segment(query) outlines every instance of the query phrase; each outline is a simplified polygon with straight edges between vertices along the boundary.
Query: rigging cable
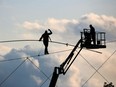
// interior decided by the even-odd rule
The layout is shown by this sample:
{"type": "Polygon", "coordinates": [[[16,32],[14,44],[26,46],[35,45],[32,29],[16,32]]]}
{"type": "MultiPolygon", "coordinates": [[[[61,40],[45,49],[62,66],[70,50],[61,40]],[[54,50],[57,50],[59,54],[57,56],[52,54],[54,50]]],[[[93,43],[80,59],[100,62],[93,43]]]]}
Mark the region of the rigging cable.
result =
{"type": "Polygon", "coordinates": [[[98,72],[101,67],[114,55],[116,51],[116,50],[102,63],[102,64],[90,77],[82,86],[83,87],[84,87],[85,84],[97,73],[95,72],[98,72]]]}
{"type": "Polygon", "coordinates": [[[4,60],[0,60],[0,62],[4,62],[9,61],[17,60],[25,58],[29,57],[27,58],[33,57],[37,57],[50,55],[52,54],[64,52],[72,50],[73,49],[67,49],[69,50],[64,50],[55,52],[51,52],[51,53],[44,55],[46,54],[38,55],[29,56],[25,57],[15,58],[4,60]]]}
{"type": "Polygon", "coordinates": [[[50,78],[52,75],[52,74],[49,76],[48,76],[41,70],[40,69],[29,57],[28,59],[36,68],[40,70],[41,73],[45,75],[47,79],[42,83],[40,87],[41,87],[45,84],[47,80],[50,80],[50,78]]]}
{"type": "Polygon", "coordinates": [[[98,74],[102,76],[104,80],[106,80],[109,84],[109,81],[98,71],[97,70],[89,61],[80,54],[81,57],[93,68],[98,74]]]}
{"type": "MultiPolygon", "coordinates": [[[[38,68],[40,67],[37,67],[37,64],[36,66],[32,60],[30,60],[30,57],[37,57],[38,55],[34,55],[35,56],[26,57],[18,58],[6,60],[1,60],[0,62],[4,62],[9,61],[17,60],[25,58],[25,59],[16,69],[12,71],[12,73],[7,76],[0,84],[0,86],[13,74],[24,62],[28,59],[33,65],[39,69],[41,73],[45,75],[47,78],[45,82],[44,83],[49,79],[49,81],[51,76],[48,77],[43,71],[38,68]]],[[[73,49],[70,49],[66,50],[60,51],[49,53],[52,54],[57,53],[64,52],[72,50],[73,49]]],[[[38,56],[45,56],[45,54],[44,55],[40,55],[38,56]]],[[[48,53],[48,55],[49,55],[49,54],[48,53]]]]}
{"type": "Polygon", "coordinates": [[[40,72],[48,78],[49,78],[37,65],[29,58],[27,58],[36,68],[40,70],[40,72]]]}
{"type": "Polygon", "coordinates": [[[51,74],[41,85],[40,87],[41,87],[48,81],[46,80],[50,80],[50,77],[53,75],[51,74]]]}
{"type": "Polygon", "coordinates": [[[12,75],[17,71],[20,66],[24,64],[27,59],[27,58],[22,62],[20,62],[22,63],[18,65],[7,77],[0,83],[0,87],[4,84],[4,82],[8,80],[11,76],[12,75]]]}
{"type": "MultiPolygon", "coordinates": [[[[11,61],[16,60],[23,59],[21,58],[13,58],[13,59],[1,60],[0,61],[1,62],[11,61]]],[[[26,57],[25,56],[25,58],[26,58],[26,57]]]]}
{"type": "MultiPolygon", "coordinates": [[[[100,66],[97,70],[93,67],[96,71],[95,72],[94,74],[93,72],[93,75],[84,83],[82,87],[92,78],[96,72],[97,72],[108,82],[107,79],[106,79],[98,72],[100,68],[107,62],[116,51],[116,49],[111,56],[100,66]]],[[[26,41],[39,41],[37,40],[10,40],[8,41],[0,41],[0,43],[13,42],[26,41]]],[[[23,63],[19,65],[7,78],[3,81],[2,82],[0,85],[0,86],[13,74],[23,63]]],[[[67,46],[73,46],[75,45],[71,45],[67,43],[58,42],[54,41],[49,41],[53,43],[63,44],[67,46]]],[[[4,61],[8,61],[21,59],[22,58],[18,58],[16,59],[4,60],[0,61],[0,62],[4,61]]],[[[116,42],[114,41],[116,40],[112,41],[107,42],[107,43],[116,42]]],[[[24,62],[28,59],[29,61],[29,58],[27,58],[24,62]]],[[[45,56],[43,55],[38,55],[41,56],[45,56]]],[[[51,77],[46,78],[49,79],[51,77]]],[[[58,53],[56,52],[55,52],[53,53],[58,53]]],[[[91,63],[90,65],[92,66],[91,63]]],[[[53,54],[52,52],[51,54],[53,54]]],[[[31,57],[33,57],[32,55],[31,57]]],[[[88,50],[88,49],[87,48],[87,50],[88,50]]],[[[91,51],[91,50],[90,49],[90,51],[91,51]]],[[[92,51],[93,51],[93,50],[92,49],[92,51]]],[[[84,57],[84,59],[85,59],[85,58],[84,57]]],[[[31,61],[30,60],[30,62],[31,62],[31,61]]],[[[87,61],[86,60],[86,62],[87,62],[87,61]]],[[[89,62],[88,61],[88,63],[89,63],[89,62]]],[[[45,80],[45,82],[46,82],[46,81],[45,80]]]]}
{"type": "Polygon", "coordinates": [[[113,41],[108,41],[105,43],[111,43],[116,42],[116,40],[111,40],[113,41]]]}

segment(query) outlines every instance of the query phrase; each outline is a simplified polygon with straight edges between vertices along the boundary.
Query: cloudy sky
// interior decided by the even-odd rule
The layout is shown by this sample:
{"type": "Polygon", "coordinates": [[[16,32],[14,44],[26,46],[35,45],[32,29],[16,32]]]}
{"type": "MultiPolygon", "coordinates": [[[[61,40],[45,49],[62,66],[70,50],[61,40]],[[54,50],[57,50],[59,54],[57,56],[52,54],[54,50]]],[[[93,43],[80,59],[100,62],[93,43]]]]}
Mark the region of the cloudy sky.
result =
{"type": "MultiPolygon", "coordinates": [[[[101,54],[84,49],[82,50],[81,55],[79,55],[65,76],[61,75],[58,80],[57,87],[103,87],[103,83],[106,81],[111,82],[116,86],[116,68],[115,70],[116,62],[116,54],[115,52],[116,48],[115,42],[108,42],[116,40],[116,10],[115,12],[116,6],[116,1],[114,0],[76,0],[19,0],[0,0],[0,41],[7,40],[18,40],[31,39],[38,40],[45,30],[49,28],[51,29],[53,33],[51,36],[52,41],[64,42],[75,45],[80,38],[80,32],[85,28],[89,28],[89,24],[91,24],[95,27],[96,31],[106,32],[107,48],[95,50],[103,53],[101,54]],[[95,73],[95,69],[98,69],[104,62],[104,65],[99,69],[98,73],[95,73]]],[[[48,87],[54,67],[60,65],[66,58],[71,51],[72,47],[67,46],[59,44],[51,43],[49,45],[49,52],[54,54],[47,55],[45,56],[43,55],[44,51],[44,47],[42,42],[17,42],[15,43],[0,43],[0,87],[48,87]],[[62,51],[65,50],[70,50],[68,51],[57,53],[53,53],[56,52],[62,51]],[[17,60],[4,61],[10,59],[15,59],[17,60]],[[43,56],[35,56],[39,54],[43,56]]]]}

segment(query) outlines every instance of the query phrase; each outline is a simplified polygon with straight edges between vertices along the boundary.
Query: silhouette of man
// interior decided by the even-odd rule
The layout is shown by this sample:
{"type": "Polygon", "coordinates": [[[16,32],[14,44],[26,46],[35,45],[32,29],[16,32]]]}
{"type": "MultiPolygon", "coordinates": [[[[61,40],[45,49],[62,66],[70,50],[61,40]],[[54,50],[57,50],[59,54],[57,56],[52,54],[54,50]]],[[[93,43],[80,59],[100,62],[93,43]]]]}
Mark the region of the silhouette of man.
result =
{"type": "Polygon", "coordinates": [[[90,26],[90,32],[92,40],[94,45],[96,45],[96,37],[95,33],[95,29],[90,23],[89,28],[90,26]]]}
{"type": "Polygon", "coordinates": [[[49,38],[51,40],[49,36],[50,34],[51,36],[52,32],[49,28],[48,31],[46,29],[44,33],[40,38],[39,40],[40,42],[43,38],[43,43],[45,47],[44,54],[50,54],[48,52],[48,48],[49,38]],[[48,32],[49,30],[49,34],[48,32]]]}

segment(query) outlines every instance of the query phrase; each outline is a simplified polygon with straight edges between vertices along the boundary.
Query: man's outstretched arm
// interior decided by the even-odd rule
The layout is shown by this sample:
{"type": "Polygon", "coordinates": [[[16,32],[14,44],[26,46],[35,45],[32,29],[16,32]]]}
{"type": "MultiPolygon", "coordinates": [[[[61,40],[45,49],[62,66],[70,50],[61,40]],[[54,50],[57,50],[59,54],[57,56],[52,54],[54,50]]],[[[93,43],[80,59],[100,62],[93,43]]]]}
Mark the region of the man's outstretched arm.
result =
{"type": "Polygon", "coordinates": [[[42,35],[39,40],[40,42],[42,40],[43,36],[44,35],[42,35]]]}

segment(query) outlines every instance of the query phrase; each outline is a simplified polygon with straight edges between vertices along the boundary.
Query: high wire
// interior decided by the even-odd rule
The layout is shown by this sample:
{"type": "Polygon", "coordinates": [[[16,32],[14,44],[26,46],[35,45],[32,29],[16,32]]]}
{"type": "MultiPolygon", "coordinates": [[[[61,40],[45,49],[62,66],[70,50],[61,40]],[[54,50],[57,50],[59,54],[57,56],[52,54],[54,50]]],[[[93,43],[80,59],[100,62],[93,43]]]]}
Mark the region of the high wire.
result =
{"type": "MultiPolygon", "coordinates": [[[[30,39],[18,40],[14,39],[16,40],[4,40],[0,41],[0,43],[4,43],[15,42],[21,42],[30,41],[28,42],[32,41],[36,41],[35,42],[40,40],[34,39],[30,39]]],[[[70,46],[74,46],[76,45],[69,44],[64,42],[52,41],[48,41],[54,43],[62,44],[70,46]]],[[[105,42],[107,43],[111,43],[116,42],[116,40],[112,40],[110,41],[105,42]]]]}
{"type": "MultiPolygon", "coordinates": [[[[39,43],[39,40],[29,39],[31,40],[28,39],[24,39],[26,40],[12,40],[0,41],[0,43],[4,43],[15,42],[21,42],[30,41],[28,42],[33,41],[38,41],[39,43]]],[[[70,46],[74,47],[76,45],[74,45],[67,43],[55,41],[48,41],[52,43],[60,44],[68,46],[70,46]]],[[[86,49],[87,50],[91,51],[102,54],[102,52],[94,51],[96,50],[86,49]]]]}
{"type": "MultiPolygon", "coordinates": [[[[39,40],[33,39],[27,39],[23,40],[12,40],[0,41],[0,43],[4,43],[15,42],[21,42],[30,41],[28,42],[33,41],[37,42],[38,41],[39,43],[39,40]]],[[[52,43],[62,44],[68,46],[74,46],[72,47],[76,46],[68,43],[67,43],[55,41],[48,41],[52,43]]],[[[102,54],[102,52],[94,51],[96,50],[86,49],[87,50],[91,51],[102,54]]],[[[116,40],[112,40],[112,41],[105,42],[108,43],[116,42],[116,40]]]]}
{"type": "Polygon", "coordinates": [[[15,42],[19,42],[32,41],[38,41],[40,40],[35,40],[29,39],[31,40],[27,39],[28,40],[24,39],[26,40],[12,40],[0,41],[0,43],[4,43],[15,42]]]}

